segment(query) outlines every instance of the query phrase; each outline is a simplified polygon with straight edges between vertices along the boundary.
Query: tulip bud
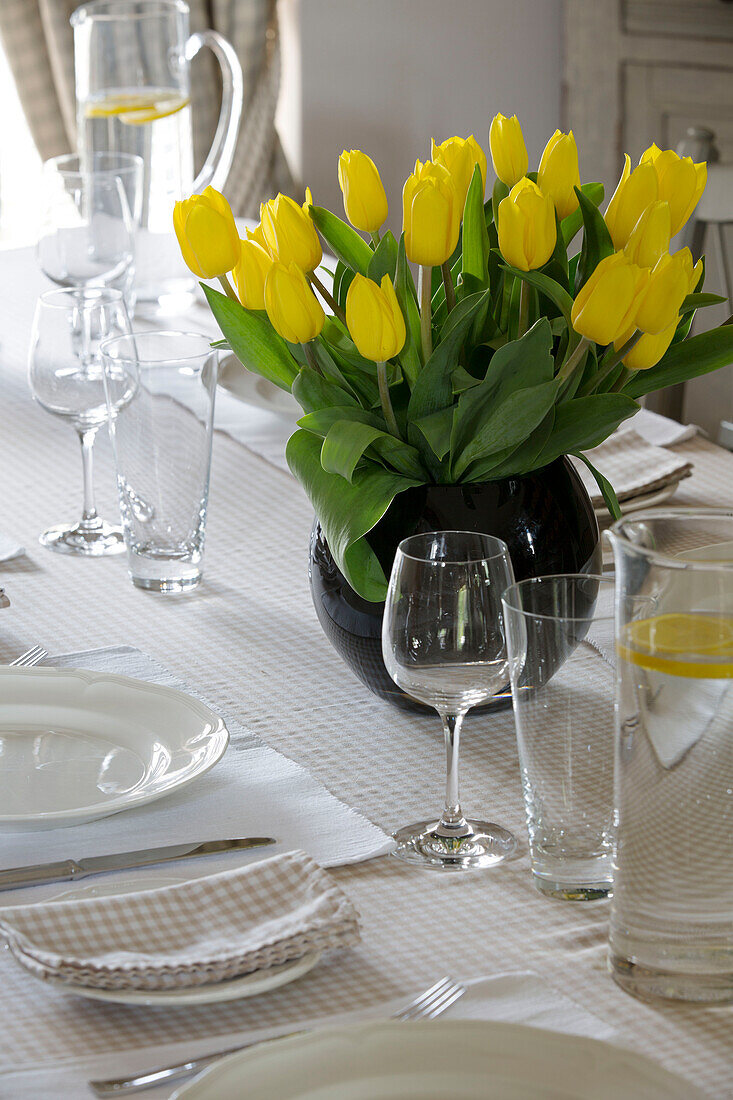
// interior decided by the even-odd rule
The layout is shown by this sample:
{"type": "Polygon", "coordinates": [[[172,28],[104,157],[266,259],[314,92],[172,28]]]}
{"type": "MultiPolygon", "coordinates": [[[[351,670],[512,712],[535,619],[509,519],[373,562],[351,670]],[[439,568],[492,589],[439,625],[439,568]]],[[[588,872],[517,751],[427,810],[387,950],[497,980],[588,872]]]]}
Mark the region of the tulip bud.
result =
{"type": "Polygon", "coordinates": [[[448,171],[456,189],[458,206],[462,213],[465,204],[466,197],[475,167],[478,163],[481,173],[483,190],[485,190],[487,170],[487,157],[473,135],[468,138],[452,137],[439,144],[431,139],[431,158],[434,163],[443,165],[448,171]]]}
{"type": "Polygon", "coordinates": [[[513,187],[508,196],[499,203],[497,214],[497,225],[499,248],[505,260],[514,267],[527,271],[543,266],[549,259],[555,247],[557,234],[554,206],[551,197],[542,193],[539,187],[527,178],[523,178],[513,187]]]}
{"type": "Polygon", "coordinates": [[[389,275],[383,275],[380,285],[368,278],[357,274],[352,281],[347,294],[346,305],[346,318],[348,329],[361,356],[374,362],[383,362],[398,354],[403,348],[406,336],[405,322],[389,275]]]}
{"type": "Polygon", "coordinates": [[[515,114],[508,119],[499,112],[492,121],[490,129],[489,140],[491,155],[496,176],[510,188],[526,175],[528,168],[528,156],[520,124],[515,114]]]}
{"type": "Polygon", "coordinates": [[[688,293],[693,271],[692,259],[690,250],[686,248],[674,254],[665,253],[660,258],[652,270],[648,286],[640,302],[635,318],[636,327],[649,334],[658,335],[677,319],[682,302],[688,293]]]}
{"type": "Polygon", "coordinates": [[[448,170],[442,165],[428,161],[423,164],[417,159],[414,172],[406,181],[403,190],[403,225],[406,255],[409,260],[422,266],[440,266],[451,256],[457,245],[461,217],[456,190],[448,170]]]}
{"type": "Polygon", "coordinates": [[[683,227],[690,217],[702,194],[706,184],[707,174],[707,166],[705,162],[694,164],[691,157],[680,157],[671,149],[662,151],[654,144],[642,154],[640,165],[649,163],[654,167],[658,181],[659,197],[670,204],[671,216],[671,233],[673,237],[683,227]]]}
{"type": "Polygon", "coordinates": [[[203,193],[175,203],[173,218],[174,228],[183,257],[190,270],[200,278],[209,279],[224,275],[233,269],[239,258],[240,240],[231,209],[225,197],[209,186],[203,193]]]}
{"type": "Polygon", "coordinates": [[[543,193],[549,195],[552,199],[559,218],[563,219],[573,212],[579,204],[574,188],[580,186],[577,146],[572,131],[566,135],[557,129],[544,149],[540,162],[537,183],[543,193]]]}
{"type": "Polygon", "coordinates": [[[623,173],[606,211],[605,220],[616,251],[623,249],[640,217],[647,207],[659,197],[659,189],[656,173],[650,164],[639,165],[632,173],[630,157],[626,153],[623,173]]]}
{"type": "MultiPolygon", "coordinates": [[[[657,364],[665,354],[673,339],[679,319],[675,318],[667,328],[657,335],[642,335],[622,360],[626,368],[634,371],[647,369],[657,364]]],[[[634,333],[636,326],[632,326],[625,334],[614,342],[614,346],[617,351],[628,341],[634,333]]]]}
{"type": "Polygon", "coordinates": [[[292,261],[287,267],[281,262],[274,261],[265,279],[264,298],[268,317],[276,331],[282,338],[291,343],[306,343],[312,340],[321,332],[325,319],[323,309],[313,293],[302,270],[292,261]]]}
{"type": "Polygon", "coordinates": [[[268,251],[262,247],[251,237],[241,242],[240,258],[232,273],[233,280],[241,305],[250,310],[265,310],[264,288],[266,277],[274,261],[268,251]]]}
{"type": "Polygon", "coordinates": [[[648,285],[650,274],[648,270],[631,263],[622,252],[616,252],[600,261],[575,298],[571,312],[571,321],[575,331],[600,345],[607,345],[624,335],[633,326],[641,295],[648,285]]]}
{"type": "Polygon", "coordinates": [[[262,231],[269,251],[287,268],[293,263],[305,272],[311,272],[320,264],[322,257],[322,250],[319,238],[311,219],[301,206],[288,196],[279,193],[275,198],[262,205],[261,212],[262,231]]]}
{"type": "Polygon", "coordinates": [[[654,267],[661,255],[668,250],[671,233],[671,221],[669,204],[665,201],[657,200],[649,205],[639,218],[623,250],[629,261],[643,267],[654,267]]]}
{"type": "Polygon", "coordinates": [[[358,150],[343,151],[339,159],[338,166],[338,178],[343,197],[345,213],[350,223],[356,228],[365,232],[374,233],[382,226],[388,215],[388,205],[385,190],[376,166],[369,156],[358,150]]]}

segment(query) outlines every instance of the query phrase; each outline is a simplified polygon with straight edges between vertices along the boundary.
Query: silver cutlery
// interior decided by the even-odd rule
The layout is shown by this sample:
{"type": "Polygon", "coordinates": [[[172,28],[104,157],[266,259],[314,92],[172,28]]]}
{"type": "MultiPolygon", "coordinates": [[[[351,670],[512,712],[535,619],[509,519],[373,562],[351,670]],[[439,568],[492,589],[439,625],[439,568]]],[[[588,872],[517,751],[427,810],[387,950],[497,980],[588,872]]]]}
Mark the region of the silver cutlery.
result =
{"type": "Polygon", "coordinates": [[[30,667],[42,661],[48,654],[46,650],[37,644],[10,663],[11,667],[30,667]]]}
{"type": "MultiPolygon", "coordinates": [[[[130,1095],[165,1083],[171,1084],[190,1076],[225,1056],[275,1039],[250,1041],[239,1046],[218,1051],[186,1062],[159,1068],[127,1078],[88,1081],[88,1085],[96,1097],[105,1098],[130,1095]]],[[[421,994],[402,1009],[392,1015],[392,1019],[403,1021],[412,1021],[435,1018],[443,1013],[465,993],[466,988],[447,976],[421,994]]],[[[304,1029],[280,1035],[277,1039],[304,1034],[304,1029]]]]}
{"type": "Polygon", "coordinates": [[[87,876],[110,871],[124,870],[222,852],[246,850],[276,843],[276,839],[269,837],[251,837],[236,839],[174,845],[76,860],[71,859],[44,864],[9,869],[0,871],[0,891],[22,887],[77,880],[87,876]]]}

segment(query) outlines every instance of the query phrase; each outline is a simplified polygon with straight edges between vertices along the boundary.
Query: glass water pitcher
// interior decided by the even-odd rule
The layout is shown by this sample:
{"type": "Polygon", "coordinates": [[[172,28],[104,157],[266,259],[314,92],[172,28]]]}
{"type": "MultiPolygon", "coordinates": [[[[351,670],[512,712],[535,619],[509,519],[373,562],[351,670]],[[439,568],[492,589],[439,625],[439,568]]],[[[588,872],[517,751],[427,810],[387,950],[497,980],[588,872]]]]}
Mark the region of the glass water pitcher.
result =
{"type": "Polygon", "coordinates": [[[196,284],[181,258],[172,227],[173,203],[211,185],[221,191],[232,162],[242,108],[243,84],[241,67],[233,47],[214,30],[189,34],[189,8],[183,0],[93,0],[75,10],[73,16],[79,154],[82,158],[101,152],[122,152],[140,155],[144,165],[140,230],[136,244],[135,300],[139,313],[181,313],[191,302],[196,284]],[[190,88],[190,63],[202,46],[208,46],[218,59],[222,74],[222,105],[212,148],[198,176],[194,180],[190,88]]]}

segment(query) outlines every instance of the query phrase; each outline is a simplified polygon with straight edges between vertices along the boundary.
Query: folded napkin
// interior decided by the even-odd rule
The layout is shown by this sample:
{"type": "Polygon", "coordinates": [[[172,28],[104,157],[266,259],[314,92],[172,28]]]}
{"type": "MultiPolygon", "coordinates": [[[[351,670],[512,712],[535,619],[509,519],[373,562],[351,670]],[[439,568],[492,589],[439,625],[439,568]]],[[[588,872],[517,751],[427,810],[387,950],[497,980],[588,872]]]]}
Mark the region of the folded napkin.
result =
{"type": "Polygon", "coordinates": [[[295,851],[207,877],[164,888],[130,894],[0,909],[0,926],[16,959],[39,977],[60,979],[77,985],[114,990],[172,989],[215,983],[280,964],[312,952],[356,944],[359,938],[358,914],[347,897],[326,872],[304,853],[295,851]]]}
{"type": "MultiPolygon", "coordinates": [[[[692,468],[691,463],[684,458],[662,448],[648,444],[635,430],[627,429],[615,433],[597,447],[586,453],[590,461],[612,484],[620,502],[664,488],[690,475],[692,468]]],[[[589,470],[578,459],[574,461],[594,505],[601,505],[603,500],[595,480],[589,470]]]]}

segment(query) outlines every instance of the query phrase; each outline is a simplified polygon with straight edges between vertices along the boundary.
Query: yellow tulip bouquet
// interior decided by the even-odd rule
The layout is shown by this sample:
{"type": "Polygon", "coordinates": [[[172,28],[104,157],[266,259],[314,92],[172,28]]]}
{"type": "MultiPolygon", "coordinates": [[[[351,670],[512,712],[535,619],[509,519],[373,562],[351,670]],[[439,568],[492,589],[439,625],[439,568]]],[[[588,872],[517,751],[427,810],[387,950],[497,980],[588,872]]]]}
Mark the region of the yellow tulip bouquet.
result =
{"type": "Polygon", "coordinates": [[[518,119],[497,115],[491,124],[489,145],[497,179],[486,202],[487,156],[472,136],[432,143],[431,159],[417,165],[403,187],[401,238],[383,230],[389,204],[377,168],[365,152],[344,150],[337,169],[348,223],[308,198],[302,207],[283,194],[262,205],[260,224],[241,241],[226,199],[211,189],[176,205],[175,227],[186,263],[202,280],[219,278],[224,292],[203,286],[227,345],[246,367],[292,393],[304,411],[286,449],[289,465],[311,499],[337,563],[353,588],[367,600],[380,601],[386,593],[385,575],[366,537],[399,493],[417,485],[485,482],[532,472],[567,454],[577,456],[592,469],[612,515],[620,514],[613,489],[584,456],[638,410],[638,397],[733,362],[733,326],[724,326],[687,339],[696,308],[725,300],[702,292],[704,262],[693,263],[689,248],[669,253],[670,238],[687,222],[705,186],[706,166],[652,145],[632,171],[630,157],[604,215],[602,185],[580,181],[574,134],[555,131],[532,173],[518,119]],[[321,237],[336,258],[335,270],[323,274],[321,237]]]}

